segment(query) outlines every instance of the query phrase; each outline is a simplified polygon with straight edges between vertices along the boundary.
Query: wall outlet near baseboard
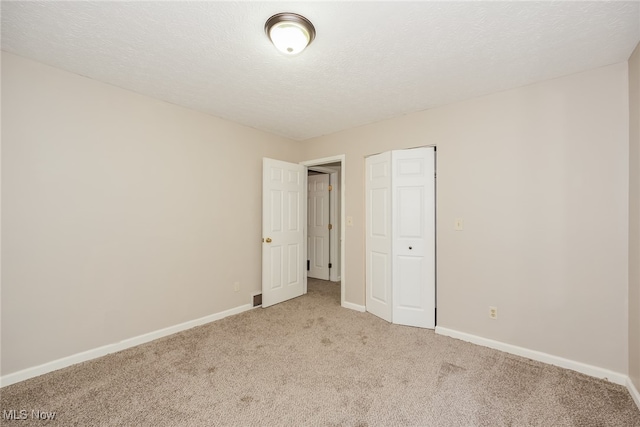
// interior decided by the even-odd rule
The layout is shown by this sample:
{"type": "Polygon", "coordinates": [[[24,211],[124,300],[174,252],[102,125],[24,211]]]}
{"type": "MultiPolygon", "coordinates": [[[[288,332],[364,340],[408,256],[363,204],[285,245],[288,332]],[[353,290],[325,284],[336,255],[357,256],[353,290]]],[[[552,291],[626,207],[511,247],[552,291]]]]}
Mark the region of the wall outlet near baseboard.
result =
{"type": "Polygon", "coordinates": [[[489,317],[492,319],[496,320],[498,317],[498,311],[497,307],[490,306],[489,309],[489,317]]]}
{"type": "Polygon", "coordinates": [[[233,287],[233,288],[235,292],[239,292],[240,288],[240,283],[238,282],[234,282],[233,287]]]}

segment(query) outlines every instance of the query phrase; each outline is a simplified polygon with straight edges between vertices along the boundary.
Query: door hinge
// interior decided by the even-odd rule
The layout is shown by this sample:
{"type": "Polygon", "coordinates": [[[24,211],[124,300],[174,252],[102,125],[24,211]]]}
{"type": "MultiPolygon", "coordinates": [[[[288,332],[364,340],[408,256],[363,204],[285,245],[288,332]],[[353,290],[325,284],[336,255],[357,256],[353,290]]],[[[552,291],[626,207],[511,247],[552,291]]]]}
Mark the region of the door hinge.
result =
{"type": "Polygon", "coordinates": [[[331,230],[332,230],[333,226],[332,228],[332,224],[328,224],[328,229],[331,230]]]}
{"type": "Polygon", "coordinates": [[[307,271],[310,271],[310,260],[307,260],[307,271]]]}
{"type": "Polygon", "coordinates": [[[332,191],[333,188],[332,185],[328,185],[328,191],[332,191]]]}
{"type": "Polygon", "coordinates": [[[329,263],[328,266],[329,269],[333,268],[332,267],[332,263],[329,263]]]}

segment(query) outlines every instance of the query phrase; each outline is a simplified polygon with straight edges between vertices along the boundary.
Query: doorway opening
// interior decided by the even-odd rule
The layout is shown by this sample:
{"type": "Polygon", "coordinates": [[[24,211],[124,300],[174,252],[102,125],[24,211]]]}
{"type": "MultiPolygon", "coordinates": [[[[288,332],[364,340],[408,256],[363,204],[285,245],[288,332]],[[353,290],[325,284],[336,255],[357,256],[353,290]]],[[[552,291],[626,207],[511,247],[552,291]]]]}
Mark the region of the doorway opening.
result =
{"type": "Polygon", "coordinates": [[[341,306],[349,308],[345,303],[345,263],[344,258],[345,234],[345,202],[344,198],[345,190],[345,155],[329,157],[301,162],[307,169],[308,179],[307,191],[308,195],[307,236],[307,258],[308,262],[307,277],[317,277],[321,275],[320,279],[340,282],[341,291],[341,306]],[[331,185],[332,189],[323,195],[319,190],[325,185],[331,185]],[[314,202],[313,197],[318,197],[314,202]]]}
{"type": "Polygon", "coordinates": [[[340,255],[340,231],[342,225],[340,219],[340,163],[335,163],[322,166],[308,167],[307,204],[307,277],[335,282],[339,282],[341,270],[340,255]]]}

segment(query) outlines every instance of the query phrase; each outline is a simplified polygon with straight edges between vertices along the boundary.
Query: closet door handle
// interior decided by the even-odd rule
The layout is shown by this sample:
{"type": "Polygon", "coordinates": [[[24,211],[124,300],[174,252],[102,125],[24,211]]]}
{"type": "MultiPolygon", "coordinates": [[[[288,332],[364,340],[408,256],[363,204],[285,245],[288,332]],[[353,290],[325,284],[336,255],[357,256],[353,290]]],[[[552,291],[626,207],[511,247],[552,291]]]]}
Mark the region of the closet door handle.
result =
{"type": "Polygon", "coordinates": [[[409,250],[412,250],[412,246],[409,246],[409,250]]]}

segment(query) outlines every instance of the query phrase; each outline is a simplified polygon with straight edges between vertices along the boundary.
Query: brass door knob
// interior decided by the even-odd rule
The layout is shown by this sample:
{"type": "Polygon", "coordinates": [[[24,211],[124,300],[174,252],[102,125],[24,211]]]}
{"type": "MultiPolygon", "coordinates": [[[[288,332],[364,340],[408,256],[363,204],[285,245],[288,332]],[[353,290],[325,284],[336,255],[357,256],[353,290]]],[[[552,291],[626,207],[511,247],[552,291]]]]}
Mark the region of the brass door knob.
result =
{"type": "Polygon", "coordinates": [[[270,238],[266,238],[266,243],[271,243],[272,241],[272,239],[270,238]]]}

